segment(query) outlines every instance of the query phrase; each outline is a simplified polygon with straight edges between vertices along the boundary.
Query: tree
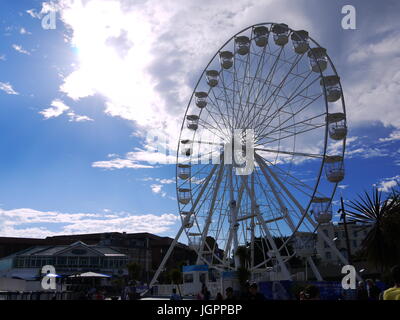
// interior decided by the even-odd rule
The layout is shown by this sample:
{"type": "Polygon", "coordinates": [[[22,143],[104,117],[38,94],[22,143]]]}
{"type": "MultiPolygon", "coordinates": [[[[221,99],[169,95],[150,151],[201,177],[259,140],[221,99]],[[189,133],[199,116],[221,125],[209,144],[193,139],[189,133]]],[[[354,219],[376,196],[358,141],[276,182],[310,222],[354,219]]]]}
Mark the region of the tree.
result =
{"type": "Polygon", "coordinates": [[[141,273],[141,267],[138,263],[132,262],[127,265],[127,267],[130,281],[131,280],[133,280],[138,281],[140,277],[141,273]]]}
{"type": "Polygon", "coordinates": [[[371,263],[376,266],[380,266],[382,271],[389,268],[400,261],[400,197],[398,192],[394,192],[385,199],[382,199],[382,192],[375,188],[373,188],[371,195],[366,192],[362,195],[358,195],[358,200],[352,201],[348,205],[352,210],[345,210],[349,218],[349,222],[354,222],[363,224],[363,225],[372,227],[366,236],[362,243],[362,253],[367,259],[371,263]]]}
{"type": "Polygon", "coordinates": [[[235,254],[239,259],[240,265],[237,269],[236,273],[239,281],[239,283],[242,289],[243,290],[246,284],[250,277],[250,272],[248,268],[248,266],[250,258],[250,253],[247,247],[245,246],[239,246],[236,250],[235,254]]]}
{"type": "Polygon", "coordinates": [[[178,288],[179,294],[182,296],[179,284],[183,283],[182,282],[182,272],[177,268],[170,270],[170,278],[173,284],[176,284],[178,288]]]}

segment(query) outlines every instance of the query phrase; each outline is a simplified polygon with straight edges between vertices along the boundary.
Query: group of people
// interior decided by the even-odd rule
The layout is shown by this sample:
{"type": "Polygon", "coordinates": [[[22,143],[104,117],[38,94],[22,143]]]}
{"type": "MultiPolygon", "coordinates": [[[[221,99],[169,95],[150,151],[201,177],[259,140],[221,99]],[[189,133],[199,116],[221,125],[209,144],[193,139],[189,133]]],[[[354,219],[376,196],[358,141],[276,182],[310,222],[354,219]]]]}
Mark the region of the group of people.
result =
{"type": "MultiPolygon", "coordinates": [[[[216,296],[215,300],[220,301],[233,301],[237,300],[246,301],[261,301],[265,300],[264,295],[258,291],[258,287],[257,283],[251,283],[253,284],[246,283],[245,287],[241,294],[236,295],[232,287],[225,288],[225,297],[219,292],[216,296]]],[[[202,300],[206,301],[211,299],[211,294],[206,285],[204,283],[201,290],[197,296],[197,300],[202,300]]],[[[172,294],[169,300],[182,300],[181,295],[177,294],[176,288],[172,288],[172,294]]]]}
{"type": "Polygon", "coordinates": [[[394,284],[394,286],[384,291],[383,291],[376,285],[375,281],[371,279],[367,279],[366,281],[359,281],[357,288],[357,299],[360,300],[400,300],[400,266],[399,265],[392,267],[391,274],[394,284]]]}
{"type": "MultiPolygon", "coordinates": [[[[383,292],[371,278],[364,281],[359,281],[357,289],[357,300],[400,300],[400,264],[391,268],[391,274],[393,281],[393,286],[383,292]]],[[[246,283],[241,293],[241,294],[236,295],[232,287],[226,288],[224,297],[221,293],[217,293],[215,300],[224,301],[232,301],[236,300],[247,301],[260,301],[265,300],[265,296],[259,292],[257,283],[246,283]]],[[[314,285],[308,285],[299,294],[299,300],[320,300],[320,292],[318,287],[314,285]]],[[[201,290],[197,296],[197,300],[210,300],[211,294],[204,283],[201,290]]],[[[171,300],[180,300],[183,298],[176,293],[176,289],[173,289],[173,292],[171,296],[171,300]]]]}

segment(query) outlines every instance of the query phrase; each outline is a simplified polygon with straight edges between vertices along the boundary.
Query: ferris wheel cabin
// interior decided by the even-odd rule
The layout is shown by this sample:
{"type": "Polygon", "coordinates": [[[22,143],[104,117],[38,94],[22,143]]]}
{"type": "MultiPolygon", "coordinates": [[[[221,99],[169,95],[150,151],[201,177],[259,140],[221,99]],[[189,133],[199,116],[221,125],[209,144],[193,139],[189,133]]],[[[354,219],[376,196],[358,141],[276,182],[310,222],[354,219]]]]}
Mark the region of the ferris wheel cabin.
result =
{"type": "Polygon", "coordinates": [[[187,118],[187,128],[191,130],[197,130],[198,128],[198,126],[199,116],[195,115],[188,115],[187,118]]]}
{"type": "Polygon", "coordinates": [[[344,164],[343,157],[341,156],[326,156],[325,159],[325,171],[328,182],[329,181],[333,183],[337,183],[343,180],[344,178],[345,171],[344,170],[344,164]]]}
{"type": "Polygon", "coordinates": [[[336,140],[342,140],[346,137],[347,133],[347,129],[345,116],[344,113],[331,113],[333,114],[328,114],[327,119],[328,124],[329,128],[329,135],[331,139],[336,140]]]}
{"type": "Polygon", "coordinates": [[[203,108],[207,106],[207,100],[208,94],[205,92],[196,92],[195,95],[195,102],[196,106],[202,109],[203,108]]]}
{"type": "Polygon", "coordinates": [[[235,39],[235,48],[236,52],[240,55],[245,55],[249,53],[250,47],[250,39],[246,36],[240,36],[235,39]]]}
{"type": "Polygon", "coordinates": [[[225,69],[230,69],[233,65],[233,58],[234,56],[232,52],[228,51],[224,51],[220,53],[220,60],[221,66],[225,69]]]}
{"type": "Polygon", "coordinates": [[[313,72],[322,72],[326,70],[328,63],[328,58],[326,53],[326,49],[321,47],[315,47],[317,48],[312,48],[308,51],[308,55],[311,68],[313,72]]]}
{"type": "Polygon", "coordinates": [[[207,83],[210,87],[214,87],[218,85],[218,81],[219,73],[217,70],[207,70],[206,73],[207,83]]]}
{"type": "Polygon", "coordinates": [[[183,180],[185,180],[189,179],[190,175],[190,173],[191,165],[187,164],[178,164],[178,177],[183,180]]]}
{"type": "Polygon", "coordinates": [[[283,46],[287,44],[288,42],[289,29],[287,24],[274,24],[272,28],[273,35],[275,44],[279,46],[283,46]]]}
{"type": "Polygon", "coordinates": [[[294,51],[298,54],[304,54],[309,49],[309,45],[308,41],[309,35],[307,31],[303,30],[298,30],[300,31],[294,31],[291,36],[291,38],[293,45],[294,51]]]}
{"type": "Polygon", "coordinates": [[[329,223],[332,219],[332,208],[330,198],[318,197],[314,197],[312,201],[312,211],[314,215],[315,220],[319,223],[321,224],[325,224],[329,223]]]}
{"type": "Polygon", "coordinates": [[[327,98],[328,102],[334,102],[340,99],[342,93],[341,91],[340,84],[340,80],[339,76],[333,75],[329,76],[323,77],[320,82],[321,86],[325,85],[327,98]]]}
{"type": "Polygon", "coordinates": [[[186,188],[179,188],[178,191],[178,199],[180,203],[185,205],[189,203],[191,200],[191,194],[190,189],[186,188]]]}
{"type": "Polygon", "coordinates": [[[253,35],[255,42],[258,47],[264,47],[267,45],[268,41],[269,31],[267,27],[263,26],[258,26],[253,29],[253,35]]]}

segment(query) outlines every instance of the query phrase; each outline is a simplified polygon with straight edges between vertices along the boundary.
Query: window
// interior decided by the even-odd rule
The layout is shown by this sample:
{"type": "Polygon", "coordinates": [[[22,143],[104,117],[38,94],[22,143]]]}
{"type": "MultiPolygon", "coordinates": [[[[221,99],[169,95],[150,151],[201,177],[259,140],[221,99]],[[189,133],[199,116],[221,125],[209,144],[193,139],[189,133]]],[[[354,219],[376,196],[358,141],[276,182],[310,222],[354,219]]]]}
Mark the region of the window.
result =
{"type": "Polygon", "coordinates": [[[187,283],[192,283],[193,281],[193,274],[189,273],[191,274],[184,274],[184,282],[187,283]]]}
{"type": "Polygon", "coordinates": [[[358,231],[353,231],[353,237],[355,237],[355,239],[358,235],[358,231]]]}
{"type": "Polygon", "coordinates": [[[324,241],[324,248],[329,248],[329,247],[328,243],[324,241]]]}

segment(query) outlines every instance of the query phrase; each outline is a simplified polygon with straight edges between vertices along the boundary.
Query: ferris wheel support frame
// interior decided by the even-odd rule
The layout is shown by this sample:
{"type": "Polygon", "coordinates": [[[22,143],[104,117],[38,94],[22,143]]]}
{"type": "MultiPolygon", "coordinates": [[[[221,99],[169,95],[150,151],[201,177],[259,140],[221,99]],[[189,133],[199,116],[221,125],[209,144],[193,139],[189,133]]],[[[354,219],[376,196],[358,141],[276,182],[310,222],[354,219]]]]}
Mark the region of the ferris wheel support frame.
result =
{"type": "MultiPolygon", "coordinates": [[[[157,270],[152,279],[147,290],[142,293],[142,296],[146,294],[154,284],[157,280],[172,252],[177,243],[177,242],[185,228],[185,224],[189,221],[191,214],[188,214],[184,219],[180,228],[178,232],[162,260],[160,265],[157,270]]],[[[206,179],[204,184],[191,208],[190,212],[194,212],[193,211],[196,207],[207,186],[218,166],[218,164],[214,164],[214,165],[206,179]]]]}
{"type": "Polygon", "coordinates": [[[224,161],[222,158],[222,162],[219,166],[219,169],[216,183],[215,188],[213,191],[213,196],[211,201],[211,205],[208,214],[206,224],[203,231],[201,238],[199,250],[200,250],[200,254],[198,255],[196,264],[199,264],[203,259],[204,249],[209,227],[210,226],[213,214],[215,203],[221,183],[224,170],[224,161]]]}
{"type": "Polygon", "coordinates": [[[254,193],[252,192],[248,186],[247,181],[247,176],[242,175],[240,176],[244,183],[246,189],[250,197],[252,205],[254,206],[257,219],[263,230],[265,235],[267,238],[269,243],[272,248],[282,272],[285,279],[286,280],[291,280],[291,275],[284,262],[269,230],[260,212],[259,207],[257,204],[254,193]]]}
{"type": "MultiPolygon", "coordinates": [[[[259,155],[255,155],[256,160],[259,165],[264,167],[274,178],[278,183],[282,189],[288,196],[302,213],[312,226],[316,229],[318,229],[319,224],[312,220],[312,219],[307,213],[301,205],[280,180],[274,172],[268,166],[263,159],[259,155]]],[[[339,259],[343,264],[347,265],[349,264],[348,260],[344,257],[336,247],[332,240],[323,232],[318,233],[328,245],[333,252],[339,259]]],[[[357,279],[362,280],[361,276],[356,272],[357,279]]],[[[309,265],[313,268],[312,264],[309,265]]]]}

